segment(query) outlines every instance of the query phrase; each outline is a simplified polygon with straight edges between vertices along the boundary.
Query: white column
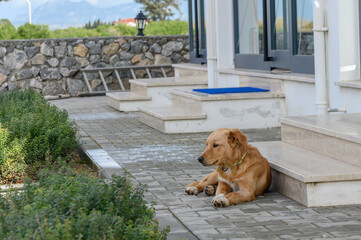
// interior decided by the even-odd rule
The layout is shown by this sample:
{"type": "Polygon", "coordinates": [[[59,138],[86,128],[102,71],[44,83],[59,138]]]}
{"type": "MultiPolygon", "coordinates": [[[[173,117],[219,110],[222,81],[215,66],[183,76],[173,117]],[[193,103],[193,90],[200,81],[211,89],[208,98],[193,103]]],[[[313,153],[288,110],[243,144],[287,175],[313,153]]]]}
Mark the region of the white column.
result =
{"type": "Polygon", "coordinates": [[[218,86],[217,82],[217,75],[216,71],[217,67],[217,58],[216,35],[217,37],[216,30],[216,0],[206,0],[206,23],[207,29],[206,27],[207,53],[207,59],[208,81],[208,87],[210,88],[214,88],[218,86]]]}
{"type": "Polygon", "coordinates": [[[233,0],[216,0],[216,28],[217,34],[216,39],[217,51],[217,55],[218,59],[217,64],[218,69],[227,69],[234,68],[234,39],[233,6],[233,0]]]}
{"type": "Polygon", "coordinates": [[[313,9],[314,23],[314,31],[315,65],[315,77],[316,99],[316,114],[327,114],[328,104],[327,84],[326,73],[326,50],[325,33],[328,29],[325,26],[325,15],[324,0],[315,0],[313,9]]]}

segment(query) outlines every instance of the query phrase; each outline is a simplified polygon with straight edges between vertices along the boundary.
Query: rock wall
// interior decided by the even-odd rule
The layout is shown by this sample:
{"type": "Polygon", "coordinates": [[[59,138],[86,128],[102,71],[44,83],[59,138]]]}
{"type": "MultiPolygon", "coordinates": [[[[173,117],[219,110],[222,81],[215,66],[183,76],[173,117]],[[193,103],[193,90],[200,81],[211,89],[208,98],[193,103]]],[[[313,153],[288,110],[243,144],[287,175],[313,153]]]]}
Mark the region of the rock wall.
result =
{"type": "MultiPolygon", "coordinates": [[[[185,62],[189,62],[189,45],[188,36],[181,35],[179,36],[121,37],[83,38],[53,39],[19,40],[0,41],[0,93],[17,88],[23,89],[32,88],[45,95],[69,94],[73,96],[79,92],[83,92],[87,91],[82,74],[77,74],[75,78],[70,78],[71,71],[81,68],[89,68],[119,66],[168,64],[185,62]]],[[[86,74],[89,80],[92,88],[96,91],[103,90],[98,74],[86,74]]],[[[105,75],[105,78],[109,88],[114,90],[120,88],[115,77],[111,72],[105,75]]],[[[121,72],[121,77],[123,80],[125,87],[129,87],[128,81],[130,76],[130,72],[121,72]]],[[[141,77],[145,75],[145,71],[137,71],[137,77],[141,77]]],[[[152,74],[162,76],[156,70],[152,74]]],[[[169,68],[167,74],[173,75],[169,68]]]]}

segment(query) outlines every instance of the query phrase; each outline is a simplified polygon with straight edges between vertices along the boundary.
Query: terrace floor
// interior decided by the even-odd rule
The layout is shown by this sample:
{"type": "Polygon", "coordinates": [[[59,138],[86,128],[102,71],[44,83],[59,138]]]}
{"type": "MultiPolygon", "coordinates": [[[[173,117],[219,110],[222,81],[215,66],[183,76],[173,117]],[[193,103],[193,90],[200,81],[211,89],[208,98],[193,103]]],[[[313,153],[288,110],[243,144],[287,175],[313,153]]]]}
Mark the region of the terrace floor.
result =
{"type": "MultiPolygon", "coordinates": [[[[361,205],[356,205],[329,207],[308,208],[276,192],[269,192],[259,197],[254,201],[226,208],[216,209],[211,204],[212,197],[207,197],[203,192],[195,196],[188,196],[184,191],[186,185],[191,182],[200,180],[214,169],[202,167],[195,159],[203,150],[209,133],[181,134],[165,135],[143,124],[139,121],[136,113],[121,113],[106,105],[106,97],[92,97],[90,98],[75,98],[51,101],[59,107],[68,110],[70,117],[74,119],[79,128],[82,145],[86,148],[102,148],[140,183],[147,184],[149,191],[146,195],[147,201],[157,201],[156,213],[162,227],[169,225],[171,229],[167,239],[322,239],[326,238],[341,239],[361,239],[361,205]]],[[[280,128],[266,130],[250,130],[244,131],[248,138],[248,142],[280,140],[280,128]]],[[[117,174],[122,174],[124,170],[118,170],[117,174]]]]}

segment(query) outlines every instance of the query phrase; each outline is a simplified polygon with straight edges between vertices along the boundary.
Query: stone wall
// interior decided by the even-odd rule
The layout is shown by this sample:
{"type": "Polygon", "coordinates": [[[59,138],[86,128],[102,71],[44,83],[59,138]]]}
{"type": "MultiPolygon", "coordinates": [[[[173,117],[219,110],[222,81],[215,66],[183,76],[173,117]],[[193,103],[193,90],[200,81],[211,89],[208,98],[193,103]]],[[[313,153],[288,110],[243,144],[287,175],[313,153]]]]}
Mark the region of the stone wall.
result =
{"type": "MultiPolygon", "coordinates": [[[[177,36],[125,37],[49,39],[0,41],[0,93],[17,88],[23,89],[32,88],[45,95],[69,94],[73,96],[80,92],[85,92],[87,89],[81,73],[74,78],[69,77],[70,72],[80,68],[86,68],[139,65],[168,64],[185,62],[189,62],[189,49],[188,36],[183,35],[177,36]]],[[[88,78],[92,87],[95,91],[104,90],[97,74],[89,74],[88,78]]],[[[115,78],[112,73],[104,75],[110,89],[120,89],[115,78]]],[[[129,87],[128,80],[130,76],[130,72],[121,72],[121,78],[125,80],[124,85],[129,87]]],[[[137,77],[142,77],[146,73],[143,71],[137,71],[137,77]]],[[[154,71],[154,75],[160,74],[154,71]]],[[[172,71],[167,74],[171,75],[172,71]]]]}

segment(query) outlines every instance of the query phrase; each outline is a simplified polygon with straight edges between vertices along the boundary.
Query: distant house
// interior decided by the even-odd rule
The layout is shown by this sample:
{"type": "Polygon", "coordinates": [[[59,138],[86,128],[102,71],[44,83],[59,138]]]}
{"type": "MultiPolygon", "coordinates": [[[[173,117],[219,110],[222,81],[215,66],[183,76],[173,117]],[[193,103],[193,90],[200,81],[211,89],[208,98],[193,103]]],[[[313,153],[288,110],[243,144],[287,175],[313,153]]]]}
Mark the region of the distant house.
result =
{"type": "Polygon", "coordinates": [[[122,19],[114,22],[114,25],[123,24],[133,27],[137,26],[136,25],[134,18],[125,18],[127,19],[122,19]]]}

